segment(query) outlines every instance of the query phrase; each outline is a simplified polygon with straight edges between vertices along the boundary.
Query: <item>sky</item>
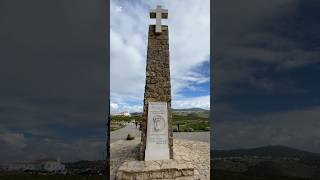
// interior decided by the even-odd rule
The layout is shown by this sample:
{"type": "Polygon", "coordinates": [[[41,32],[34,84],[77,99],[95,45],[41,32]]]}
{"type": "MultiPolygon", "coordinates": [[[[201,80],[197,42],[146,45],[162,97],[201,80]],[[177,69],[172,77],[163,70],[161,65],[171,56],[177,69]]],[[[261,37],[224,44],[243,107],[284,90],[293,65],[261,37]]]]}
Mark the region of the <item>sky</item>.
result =
{"type": "Polygon", "coordinates": [[[107,31],[106,2],[101,0],[93,1],[80,0],[70,1],[52,1],[32,0],[28,1],[6,0],[0,2],[0,127],[0,163],[47,158],[59,158],[63,161],[90,160],[103,159],[103,151],[105,151],[105,137],[107,106],[107,85],[106,67],[107,31]]]}
{"type": "Polygon", "coordinates": [[[150,9],[156,8],[156,5],[162,5],[163,8],[168,9],[169,19],[161,21],[169,26],[170,69],[172,94],[172,107],[177,109],[182,108],[199,108],[210,109],[210,4],[210,0],[165,0],[161,1],[137,0],[110,0],[110,99],[111,113],[127,111],[132,112],[142,112],[145,80],[148,28],[149,24],[155,24],[155,19],[150,19],[149,16],[150,9]]]}
{"type": "Polygon", "coordinates": [[[280,1],[276,0],[263,1],[251,0],[238,1],[232,0],[216,1],[212,9],[213,23],[213,39],[212,43],[213,49],[213,61],[212,80],[213,84],[212,97],[213,104],[212,119],[213,133],[211,133],[211,147],[217,149],[226,149],[249,148],[270,145],[282,145],[309,151],[320,153],[320,97],[319,93],[320,87],[319,79],[320,65],[320,10],[320,2],[315,0],[284,0],[280,1]]]}
{"type": "MultiPolygon", "coordinates": [[[[111,106],[113,111],[127,110],[132,112],[141,110],[144,89],[147,37],[148,25],[155,22],[148,17],[148,9],[162,3],[169,11],[169,19],[163,22],[169,25],[170,52],[173,102],[173,108],[186,108],[191,107],[212,108],[211,147],[217,149],[230,149],[254,147],[268,145],[283,145],[314,152],[320,152],[320,98],[319,94],[320,48],[320,21],[319,0],[270,0],[266,1],[250,0],[237,1],[233,0],[215,1],[212,11],[210,35],[209,0],[153,1],[117,1],[112,0],[110,12],[110,76],[111,106]],[[209,72],[209,60],[211,55],[213,70],[209,72]],[[213,53],[210,54],[210,36],[213,53]],[[213,87],[210,98],[209,84],[213,87]]],[[[31,0],[27,1],[3,0],[0,4],[0,104],[0,164],[5,162],[59,157],[65,161],[102,159],[105,143],[105,124],[107,101],[106,50],[108,46],[107,33],[106,5],[104,0],[90,1],[83,0],[53,1],[31,0]]]]}

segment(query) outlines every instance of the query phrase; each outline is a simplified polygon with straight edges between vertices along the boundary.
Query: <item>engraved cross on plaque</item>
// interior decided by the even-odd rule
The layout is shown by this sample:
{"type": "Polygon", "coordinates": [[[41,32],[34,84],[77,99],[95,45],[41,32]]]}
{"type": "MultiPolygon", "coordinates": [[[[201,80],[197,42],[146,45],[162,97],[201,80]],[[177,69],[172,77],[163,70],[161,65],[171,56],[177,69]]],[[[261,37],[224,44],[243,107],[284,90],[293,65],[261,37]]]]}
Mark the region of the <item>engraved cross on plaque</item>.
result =
{"type": "Polygon", "coordinates": [[[161,33],[161,19],[168,19],[168,10],[164,9],[159,5],[158,5],[156,9],[154,9],[150,10],[150,18],[153,19],[155,18],[156,20],[156,28],[155,32],[157,33],[161,33]]]}

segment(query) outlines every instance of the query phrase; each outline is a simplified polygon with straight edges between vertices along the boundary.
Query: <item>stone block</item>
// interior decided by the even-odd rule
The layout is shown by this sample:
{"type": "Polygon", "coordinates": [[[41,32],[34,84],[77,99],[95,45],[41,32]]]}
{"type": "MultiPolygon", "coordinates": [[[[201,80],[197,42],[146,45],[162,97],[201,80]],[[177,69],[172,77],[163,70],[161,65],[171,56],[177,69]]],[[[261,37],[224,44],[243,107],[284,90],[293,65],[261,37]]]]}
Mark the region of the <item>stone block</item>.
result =
{"type": "Polygon", "coordinates": [[[138,179],[142,180],[165,179],[189,179],[193,177],[194,173],[194,167],[190,164],[184,162],[186,161],[176,160],[164,160],[162,161],[127,161],[122,164],[119,168],[117,172],[116,179],[119,180],[138,180],[138,179]]]}

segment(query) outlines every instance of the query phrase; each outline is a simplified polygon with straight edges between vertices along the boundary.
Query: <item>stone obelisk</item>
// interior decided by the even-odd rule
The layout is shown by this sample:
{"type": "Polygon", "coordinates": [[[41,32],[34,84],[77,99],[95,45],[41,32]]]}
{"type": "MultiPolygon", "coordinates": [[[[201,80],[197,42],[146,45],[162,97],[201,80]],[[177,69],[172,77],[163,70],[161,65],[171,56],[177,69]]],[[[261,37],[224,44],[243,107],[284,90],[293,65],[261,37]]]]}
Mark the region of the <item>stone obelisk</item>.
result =
{"type": "Polygon", "coordinates": [[[144,98],[144,107],[141,139],[140,160],[164,160],[173,158],[173,144],[172,121],[171,98],[170,68],[169,63],[169,48],[168,25],[161,25],[161,19],[168,19],[168,11],[160,7],[162,6],[157,6],[157,8],[150,11],[150,18],[156,18],[156,25],[149,25],[148,40],[146,74],[146,80],[144,98]]]}

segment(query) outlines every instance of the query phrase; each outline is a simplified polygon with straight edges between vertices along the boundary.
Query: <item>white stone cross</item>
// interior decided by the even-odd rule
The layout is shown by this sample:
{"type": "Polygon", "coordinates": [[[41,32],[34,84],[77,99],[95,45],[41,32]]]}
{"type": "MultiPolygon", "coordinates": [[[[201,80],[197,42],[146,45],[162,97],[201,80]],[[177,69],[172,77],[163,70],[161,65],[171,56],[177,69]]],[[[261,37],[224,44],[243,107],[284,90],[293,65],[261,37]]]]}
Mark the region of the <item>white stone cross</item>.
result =
{"type": "Polygon", "coordinates": [[[156,18],[156,31],[154,32],[158,33],[161,33],[161,19],[168,19],[168,10],[164,9],[159,5],[158,5],[156,9],[154,9],[150,10],[150,18],[156,18]]]}

